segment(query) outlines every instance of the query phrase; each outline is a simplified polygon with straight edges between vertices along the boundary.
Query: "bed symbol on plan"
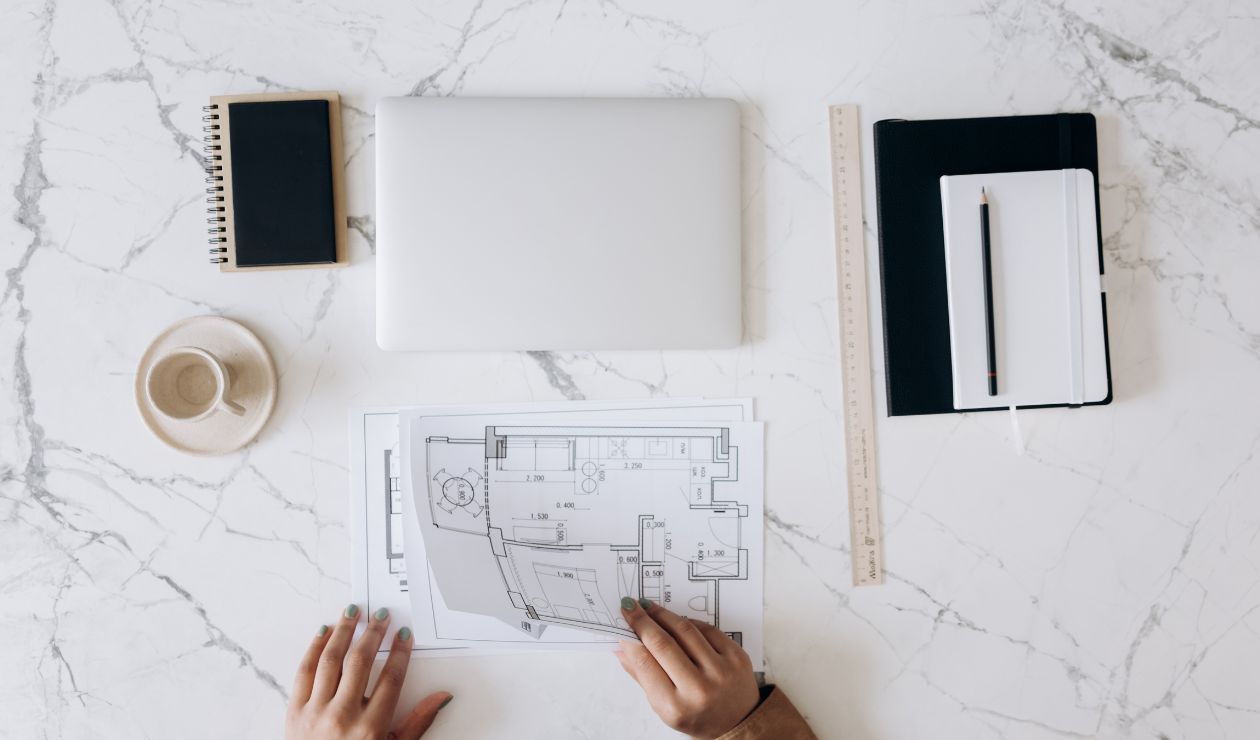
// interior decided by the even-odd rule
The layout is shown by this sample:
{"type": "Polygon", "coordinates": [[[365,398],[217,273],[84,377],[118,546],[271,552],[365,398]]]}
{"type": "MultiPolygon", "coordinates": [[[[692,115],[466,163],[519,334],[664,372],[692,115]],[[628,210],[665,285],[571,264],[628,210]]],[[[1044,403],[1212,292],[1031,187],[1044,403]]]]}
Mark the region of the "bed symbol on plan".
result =
{"type": "Polygon", "coordinates": [[[622,597],[653,599],[684,615],[721,627],[721,584],[749,579],[749,552],[743,538],[749,506],[732,496],[740,479],[740,448],[731,443],[727,427],[643,427],[485,426],[483,437],[426,436],[427,495],[435,545],[460,551],[459,588],[477,603],[494,605],[493,611],[510,624],[537,623],[539,633],[546,624],[564,625],[633,638],[619,608],[622,597]]]}

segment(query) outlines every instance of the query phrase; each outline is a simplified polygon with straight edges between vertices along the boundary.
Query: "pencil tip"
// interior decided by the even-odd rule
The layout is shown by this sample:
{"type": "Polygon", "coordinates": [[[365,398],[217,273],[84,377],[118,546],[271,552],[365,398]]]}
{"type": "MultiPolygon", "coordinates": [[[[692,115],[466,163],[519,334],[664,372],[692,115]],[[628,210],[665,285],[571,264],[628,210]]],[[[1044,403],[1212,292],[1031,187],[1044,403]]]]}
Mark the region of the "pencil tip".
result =
{"type": "Polygon", "coordinates": [[[985,189],[982,185],[981,192],[980,202],[983,204],[987,204],[987,194],[985,189]]]}

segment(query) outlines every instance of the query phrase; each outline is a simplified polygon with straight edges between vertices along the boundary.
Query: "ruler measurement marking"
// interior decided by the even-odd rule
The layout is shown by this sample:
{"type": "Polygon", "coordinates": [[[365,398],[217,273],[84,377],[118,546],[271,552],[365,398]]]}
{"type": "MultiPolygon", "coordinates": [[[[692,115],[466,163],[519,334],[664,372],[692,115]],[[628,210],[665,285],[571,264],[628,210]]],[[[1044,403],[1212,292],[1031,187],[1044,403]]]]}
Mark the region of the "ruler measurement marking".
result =
{"type": "Polygon", "coordinates": [[[836,105],[829,108],[835,227],[837,276],[843,399],[852,573],[854,586],[884,583],[882,540],[880,523],[877,475],[874,450],[874,414],[862,208],[861,167],[858,114],[857,105],[836,105]]]}

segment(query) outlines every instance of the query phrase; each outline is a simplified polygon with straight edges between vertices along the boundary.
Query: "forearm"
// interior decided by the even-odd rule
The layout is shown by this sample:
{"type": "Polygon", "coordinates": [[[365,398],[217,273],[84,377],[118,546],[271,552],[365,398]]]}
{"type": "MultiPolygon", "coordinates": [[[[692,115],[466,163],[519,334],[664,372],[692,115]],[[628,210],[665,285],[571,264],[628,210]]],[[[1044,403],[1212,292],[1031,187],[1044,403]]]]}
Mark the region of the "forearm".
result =
{"type": "Polygon", "coordinates": [[[817,740],[816,736],[783,691],[771,685],[762,689],[762,700],[754,710],[734,728],[721,736],[716,740],[817,740]]]}

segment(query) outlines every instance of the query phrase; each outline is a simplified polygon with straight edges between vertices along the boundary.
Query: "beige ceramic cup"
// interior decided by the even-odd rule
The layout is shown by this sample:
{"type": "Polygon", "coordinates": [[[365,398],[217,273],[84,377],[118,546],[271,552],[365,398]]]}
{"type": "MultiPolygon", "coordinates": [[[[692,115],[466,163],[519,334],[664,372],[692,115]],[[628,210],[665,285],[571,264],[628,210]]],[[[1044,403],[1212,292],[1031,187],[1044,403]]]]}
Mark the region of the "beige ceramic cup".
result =
{"type": "Polygon", "coordinates": [[[172,420],[190,422],[200,421],[221,410],[240,416],[247,411],[244,407],[229,399],[231,376],[225,364],[212,353],[197,347],[184,346],[171,349],[151,366],[146,379],[146,388],[148,399],[155,410],[172,420]]]}

